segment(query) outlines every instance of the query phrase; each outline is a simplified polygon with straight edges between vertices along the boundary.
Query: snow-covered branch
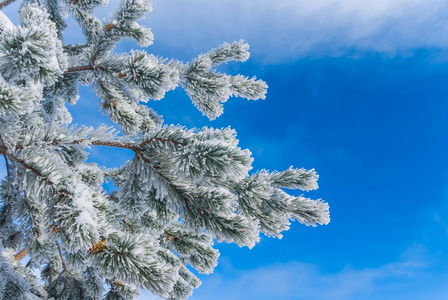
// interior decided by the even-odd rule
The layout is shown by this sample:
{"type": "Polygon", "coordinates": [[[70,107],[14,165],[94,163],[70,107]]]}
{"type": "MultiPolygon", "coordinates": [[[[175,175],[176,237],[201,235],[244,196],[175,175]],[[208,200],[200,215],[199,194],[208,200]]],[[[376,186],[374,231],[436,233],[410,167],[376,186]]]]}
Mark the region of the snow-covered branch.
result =
{"type": "MultiPolygon", "coordinates": [[[[264,170],[250,174],[253,159],[250,151],[239,147],[235,131],[229,128],[187,129],[181,126],[163,125],[163,120],[149,105],[149,100],[162,100],[169,91],[181,86],[198,109],[211,120],[223,113],[224,103],[233,96],[254,100],[265,98],[267,85],[264,81],[240,75],[231,76],[220,72],[215,68],[230,61],[247,61],[249,45],[241,41],[225,43],[187,63],[162,58],[141,50],[118,54],[114,52],[115,45],[125,38],[132,38],[145,48],[154,40],[151,31],[137,22],[153,9],[150,0],[123,0],[106,21],[101,21],[92,13],[98,6],[107,4],[107,0],[47,0],[42,1],[25,1],[19,12],[17,26],[0,10],[0,152],[5,158],[6,176],[0,185],[0,299],[124,299],[135,299],[139,288],[147,289],[156,295],[169,299],[186,299],[201,283],[187,265],[202,273],[211,273],[217,264],[219,253],[213,246],[215,241],[224,241],[252,248],[260,239],[260,233],[278,237],[289,228],[291,219],[310,226],[329,223],[329,206],[323,201],[288,195],[284,189],[315,190],[318,177],[314,170],[290,168],[281,172],[264,170]],[[124,133],[103,125],[96,128],[74,125],[67,104],[75,105],[79,97],[79,84],[92,86],[102,110],[124,133]],[[132,150],[135,156],[117,169],[87,161],[89,149],[96,146],[132,150]],[[67,14],[74,18],[86,36],[83,44],[63,45],[67,14]],[[103,187],[107,180],[112,180],[116,190],[108,191],[103,187]],[[31,271],[35,267],[41,271],[41,280],[37,280],[31,271]],[[30,259],[26,267],[20,262],[26,254],[30,259]]],[[[7,0],[0,3],[0,9],[13,1],[7,0]]]]}

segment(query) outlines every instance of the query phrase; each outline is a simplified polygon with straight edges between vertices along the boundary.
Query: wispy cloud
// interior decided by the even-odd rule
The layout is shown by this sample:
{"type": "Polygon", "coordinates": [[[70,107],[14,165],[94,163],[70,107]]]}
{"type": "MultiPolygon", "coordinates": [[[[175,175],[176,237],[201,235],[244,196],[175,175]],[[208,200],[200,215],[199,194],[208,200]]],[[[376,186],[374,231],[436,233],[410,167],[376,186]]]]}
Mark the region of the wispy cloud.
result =
{"type": "Polygon", "coordinates": [[[280,62],[303,57],[338,56],[354,53],[371,52],[379,52],[392,55],[399,54],[406,54],[415,49],[427,48],[448,49],[448,20],[445,13],[448,8],[448,2],[441,0],[386,0],[368,1],[346,0],[285,0],[281,1],[261,0],[218,0],[214,1],[200,0],[185,1],[181,0],[154,0],[154,12],[150,14],[145,22],[153,28],[156,35],[156,42],[168,47],[182,47],[190,56],[209,49],[199,47],[213,47],[224,41],[231,41],[243,38],[252,44],[252,52],[260,55],[270,62],[280,62]]]}
{"type": "Polygon", "coordinates": [[[321,270],[315,265],[295,261],[287,263],[264,266],[251,270],[236,270],[230,265],[224,266],[226,276],[217,275],[206,279],[203,286],[193,295],[192,299],[212,299],[217,300],[224,299],[228,300],[237,299],[332,299],[405,299],[396,295],[407,295],[408,299],[418,299],[418,294],[427,293],[425,299],[437,299],[436,294],[442,290],[446,291],[445,284],[441,284],[435,290],[432,282],[428,284],[431,279],[426,277],[428,268],[432,266],[434,262],[423,246],[416,245],[410,248],[402,254],[401,258],[397,261],[374,268],[357,269],[349,266],[336,273],[328,273],[321,270]],[[416,295],[414,286],[419,288],[416,295]]]}
{"type": "MultiPolygon", "coordinates": [[[[448,50],[448,19],[446,15],[448,4],[447,0],[380,0],[370,1],[348,0],[247,0],[243,1],[235,0],[154,0],[154,10],[143,22],[154,30],[156,44],[164,49],[160,54],[167,55],[178,52],[179,47],[183,50],[183,60],[189,59],[218,45],[225,41],[230,42],[235,40],[244,39],[252,45],[252,53],[258,55],[268,63],[284,62],[305,57],[341,56],[345,55],[358,56],[366,53],[377,52],[388,55],[410,55],[417,49],[448,50]]],[[[71,26],[66,35],[67,42],[78,41],[83,36],[76,26],[71,26]]],[[[98,8],[95,13],[101,18],[107,18],[109,10],[117,6],[119,0],[111,0],[108,8],[98,8]]],[[[5,12],[16,22],[17,5],[8,6],[5,12]]],[[[117,50],[127,51],[130,44],[126,42],[117,50]]],[[[132,47],[138,46],[132,42],[132,47]]]]}

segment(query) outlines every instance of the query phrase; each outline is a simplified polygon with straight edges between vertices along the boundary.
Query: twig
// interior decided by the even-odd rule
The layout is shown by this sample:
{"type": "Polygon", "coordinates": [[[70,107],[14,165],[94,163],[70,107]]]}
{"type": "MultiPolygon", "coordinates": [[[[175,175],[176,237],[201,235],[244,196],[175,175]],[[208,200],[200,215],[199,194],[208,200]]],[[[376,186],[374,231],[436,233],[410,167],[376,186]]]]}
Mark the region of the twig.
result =
{"type": "Polygon", "coordinates": [[[94,70],[94,67],[91,65],[83,65],[85,66],[80,66],[68,68],[67,69],[65,72],[66,73],[76,72],[90,70],[94,70]]]}
{"type": "MultiPolygon", "coordinates": [[[[65,74],[75,72],[90,70],[90,71],[94,71],[97,69],[102,71],[109,72],[113,73],[113,72],[105,68],[100,66],[96,66],[93,64],[89,65],[88,65],[73,67],[69,68],[64,72],[65,74]]],[[[120,73],[116,76],[121,79],[125,77],[122,73],[120,73]]]]}
{"type": "MultiPolygon", "coordinates": [[[[161,138],[153,138],[138,145],[131,143],[125,143],[114,141],[103,141],[99,140],[95,141],[89,143],[89,145],[104,146],[128,149],[132,150],[146,162],[146,163],[151,164],[142,154],[141,151],[143,146],[153,141],[170,142],[177,145],[182,145],[181,143],[167,139],[161,138]]],[[[7,156],[11,161],[14,161],[20,164],[47,183],[47,184],[51,185],[55,184],[53,182],[44,176],[38,171],[28,164],[22,160],[10,153],[9,152],[6,146],[0,146],[0,152],[7,156]]],[[[89,141],[86,139],[82,139],[80,140],[76,140],[69,144],[81,144],[86,141],[89,141]]],[[[155,172],[169,183],[171,182],[167,178],[157,171],[155,172]]],[[[22,149],[25,147],[18,143],[15,148],[18,149],[22,149]]],[[[53,140],[52,144],[57,145],[59,140],[53,140]]]]}
{"type": "Polygon", "coordinates": [[[122,221],[126,226],[127,224],[127,227],[132,231],[130,232],[134,233],[134,229],[132,227],[127,221],[123,219],[122,221]]]}
{"type": "Polygon", "coordinates": [[[154,141],[168,142],[173,144],[182,146],[185,145],[179,142],[173,141],[168,139],[160,138],[153,138],[151,139],[150,139],[140,144],[139,146],[142,147],[145,145],[154,141]]]}
{"type": "Polygon", "coordinates": [[[26,265],[26,268],[31,268],[31,270],[34,266],[34,262],[33,259],[30,259],[26,265]]]}
{"type": "MultiPolygon", "coordinates": [[[[138,145],[130,143],[126,143],[111,141],[100,141],[100,140],[89,143],[89,145],[106,146],[119,148],[123,148],[133,150],[141,150],[142,147],[149,143],[156,141],[164,142],[168,142],[177,145],[183,146],[184,144],[169,139],[161,138],[152,138],[138,145]]],[[[76,140],[70,143],[73,144],[80,144],[84,142],[84,141],[88,141],[88,139],[83,139],[79,140],[76,140]]],[[[57,145],[58,141],[54,140],[52,144],[57,145]]]]}
{"type": "Polygon", "coordinates": [[[27,164],[27,163],[13,155],[6,150],[6,147],[1,147],[0,145],[0,153],[2,153],[8,156],[8,158],[12,161],[14,161],[20,164],[24,167],[29,170],[38,177],[45,182],[50,185],[51,185],[55,184],[50,180],[44,176],[38,171],[31,166],[27,164]]]}
{"type": "Polygon", "coordinates": [[[7,157],[5,153],[3,153],[3,154],[5,161],[7,172],[7,176],[9,182],[10,180],[10,172],[9,163],[7,157]]]}
{"type": "Polygon", "coordinates": [[[60,245],[58,241],[56,241],[57,247],[58,245],[58,250],[60,257],[62,261],[62,265],[65,272],[69,273],[67,269],[67,267],[64,259],[62,253],[60,245]]]}
{"type": "Polygon", "coordinates": [[[190,234],[176,235],[165,230],[164,231],[164,232],[167,236],[166,240],[169,241],[174,241],[180,238],[190,236],[190,234]]]}
{"type": "Polygon", "coordinates": [[[189,209],[189,203],[190,199],[187,197],[180,191],[178,189],[170,180],[156,169],[147,158],[145,158],[143,154],[141,152],[134,150],[135,154],[138,156],[152,168],[156,174],[166,181],[167,183],[170,187],[172,189],[177,193],[182,196],[183,201],[184,200],[186,208],[189,209]]]}

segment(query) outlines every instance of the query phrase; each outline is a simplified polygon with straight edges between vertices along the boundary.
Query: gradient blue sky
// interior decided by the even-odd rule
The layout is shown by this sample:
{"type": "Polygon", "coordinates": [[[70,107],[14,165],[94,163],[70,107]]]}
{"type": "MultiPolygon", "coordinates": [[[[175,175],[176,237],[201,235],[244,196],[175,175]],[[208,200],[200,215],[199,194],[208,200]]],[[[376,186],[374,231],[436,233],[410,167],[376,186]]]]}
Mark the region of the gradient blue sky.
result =
{"type": "MultiPolygon", "coordinates": [[[[192,300],[277,299],[448,299],[448,34],[448,0],[382,0],[370,1],[348,0],[154,0],[154,10],[143,22],[154,31],[155,43],[146,51],[165,57],[188,61],[222,43],[242,39],[250,43],[252,56],[248,62],[226,64],[220,71],[262,78],[269,84],[267,99],[256,102],[235,98],[225,104],[224,115],[211,123],[196,110],[182,89],[171,91],[163,101],[148,103],[164,116],[165,122],[194,127],[232,127],[237,130],[241,146],[251,150],[255,159],[254,169],[284,170],[290,166],[313,168],[320,174],[320,190],[305,194],[313,198],[322,198],[330,204],[331,224],[315,228],[306,227],[295,221],[282,240],[265,238],[251,250],[228,244],[217,245],[222,255],[214,274],[200,277],[204,284],[193,293],[192,300]]],[[[108,121],[102,116],[89,88],[82,88],[79,105],[69,107],[77,123],[96,126],[108,121]]],[[[118,166],[129,158],[129,153],[93,147],[90,159],[109,166],[118,166]]],[[[138,45],[126,40],[118,45],[117,52],[124,52],[138,45]]],[[[81,37],[79,31],[69,30],[66,36],[73,41],[81,37]]],[[[139,300],[160,299],[143,292],[139,300]]],[[[104,10],[99,10],[98,15],[108,17],[104,10]]],[[[10,16],[14,9],[11,5],[6,12],[10,16]]],[[[112,1],[109,7],[114,7],[118,1],[112,1]]]]}

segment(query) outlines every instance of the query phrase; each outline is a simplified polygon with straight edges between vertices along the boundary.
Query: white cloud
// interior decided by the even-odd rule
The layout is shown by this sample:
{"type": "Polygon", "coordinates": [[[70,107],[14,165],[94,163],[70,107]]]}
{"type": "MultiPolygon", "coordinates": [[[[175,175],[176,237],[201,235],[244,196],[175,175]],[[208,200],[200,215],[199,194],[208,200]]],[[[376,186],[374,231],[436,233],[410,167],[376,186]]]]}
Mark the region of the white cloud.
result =
{"type": "MultiPolygon", "coordinates": [[[[419,299],[434,300],[439,299],[448,292],[447,271],[444,267],[435,271],[441,264],[439,260],[422,245],[414,245],[405,250],[397,261],[374,268],[365,268],[361,269],[348,266],[338,272],[323,272],[317,265],[295,261],[264,266],[249,270],[239,270],[234,268],[224,256],[219,260],[223,270],[218,273],[206,276],[202,286],[194,292],[190,300],[227,300],[252,299],[263,300],[268,299],[335,300],[339,299],[348,300],[362,299],[366,300],[375,299],[419,299]]],[[[138,300],[152,300],[161,299],[144,291],[138,300]]]]}
{"type": "Polygon", "coordinates": [[[177,49],[181,47],[191,56],[218,45],[224,41],[228,42],[242,38],[251,43],[252,52],[262,56],[269,62],[285,61],[308,56],[337,56],[355,52],[374,51],[390,54],[406,54],[410,50],[418,48],[448,48],[448,18],[444,15],[448,8],[448,0],[382,0],[370,1],[348,0],[247,0],[243,1],[235,0],[154,0],[154,9],[145,22],[154,29],[156,36],[155,43],[161,43],[164,47],[177,49]]]}
{"type": "Polygon", "coordinates": [[[437,282],[427,271],[434,263],[424,247],[417,245],[410,248],[404,252],[398,261],[374,268],[357,269],[349,266],[336,273],[327,273],[320,270],[316,265],[297,262],[292,262],[261,267],[251,270],[236,270],[229,266],[224,266],[225,276],[217,274],[212,275],[204,280],[204,284],[193,295],[192,300],[212,299],[216,300],[251,299],[263,300],[268,299],[299,299],[303,300],[322,299],[342,299],[346,300],[355,299],[423,299],[421,295],[425,295],[425,299],[438,299],[437,296],[447,291],[446,282],[437,282]]]}
{"type": "MultiPolygon", "coordinates": [[[[349,55],[353,56],[362,55],[367,52],[377,52],[392,56],[398,54],[405,55],[412,54],[415,49],[448,49],[448,19],[445,14],[448,9],[448,0],[265,0],[154,0],[154,10],[143,22],[154,29],[155,43],[163,46],[164,55],[183,53],[183,60],[189,59],[222,43],[242,39],[248,41],[252,47],[252,52],[268,63],[284,62],[305,57],[316,57],[349,55]]],[[[77,27],[71,26],[66,35],[68,41],[78,41],[83,36],[77,27]]],[[[101,19],[108,16],[109,10],[117,6],[119,0],[111,0],[108,8],[100,8],[96,12],[101,19]]],[[[6,7],[7,15],[16,21],[17,4],[6,7]]],[[[130,44],[126,44],[118,51],[127,51],[130,44]]]]}

